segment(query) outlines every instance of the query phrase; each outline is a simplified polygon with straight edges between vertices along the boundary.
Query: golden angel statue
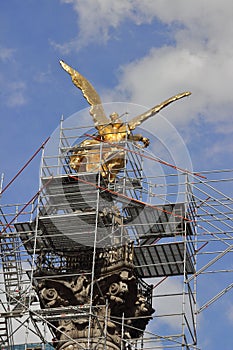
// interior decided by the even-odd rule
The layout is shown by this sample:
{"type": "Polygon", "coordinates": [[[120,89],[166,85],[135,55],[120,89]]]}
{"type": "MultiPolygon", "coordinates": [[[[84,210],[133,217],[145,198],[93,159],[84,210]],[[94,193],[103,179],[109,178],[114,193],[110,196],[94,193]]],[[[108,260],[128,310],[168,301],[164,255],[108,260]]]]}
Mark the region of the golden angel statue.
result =
{"type": "Polygon", "coordinates": [[[95,172],[100,171],[103,178],[110,182],[114,181],[119,171],[125,167],[125,151],[116,146],[122,141],[136,141],[143,143],[143,147],[147,147],[149,144],[149,139],[139,134],[131,134],[134,129],[145,121],[159,112],[171,103],[184,97],[189,96],[192,92],[184,92],[176,95],[170,98],[150,109],[146,112],[131,119],[129,122],[125,123],[120,119],[118,114],[114,112],[107,118],[102,105],[101,99],[95,89],[90,82],[77,71],[61,60],[60,63],[62,67],[70,76],[74,85],[80,89],[90,106],[90,114],[93,119],[95,127],[98,133],[97,136],[90,139],[84,140],[80,145],[73,147],[73,153],[70,157],[70,166],[76,171],[95,172]],[[104,144],[100,155],[100,143],[104,144]]]}

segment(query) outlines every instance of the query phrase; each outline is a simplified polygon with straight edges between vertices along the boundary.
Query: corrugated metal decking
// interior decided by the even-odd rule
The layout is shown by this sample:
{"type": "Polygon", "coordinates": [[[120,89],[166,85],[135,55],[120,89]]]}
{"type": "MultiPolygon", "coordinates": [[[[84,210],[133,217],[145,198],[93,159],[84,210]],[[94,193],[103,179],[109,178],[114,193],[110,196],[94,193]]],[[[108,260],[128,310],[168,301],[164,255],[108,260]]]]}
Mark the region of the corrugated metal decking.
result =
{"type": "Polygon", "coordinates": [[[188,251],[186,249],[186,256],[185,253],[185,246],[184,242],[177,242],[173,243],[139,246],[134,248],[134,261],[137,272],[140,277],[146,278],[168,276],[182,275],[184,272],[184,260],[185,258],[186,273],[191,274],[195,272],[192,260],[188,251]]]}
{"type": "MultiPolygon", "coordinates": [[[[164,205],[150,206],[135,204],[133,203],[125,208],[126,214],[127,212],[128,221],[127,225],[133,226],[139,238],[143,239],[143,245],[147,241],[149,237],[169,237],[178,235],[182,235],[185,229],[184,221],[185,215],[185,208],[184,203],[168,204],[164,205]]],[[[192,231],[190,225],[188,221],[186,221],[186,234],[192,235],[192,231]]]]}

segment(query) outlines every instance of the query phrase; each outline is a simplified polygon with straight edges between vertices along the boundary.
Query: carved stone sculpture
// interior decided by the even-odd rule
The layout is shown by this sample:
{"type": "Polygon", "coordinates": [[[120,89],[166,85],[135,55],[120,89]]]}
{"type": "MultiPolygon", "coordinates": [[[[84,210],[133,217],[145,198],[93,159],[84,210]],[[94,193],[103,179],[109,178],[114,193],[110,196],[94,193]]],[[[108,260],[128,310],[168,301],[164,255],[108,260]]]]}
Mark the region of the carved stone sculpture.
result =
{"type": "MultiPolygon", "coordinates": [[[[140,337],[143,333],[147,324],[149,321],[153,312],[151,296],[151,287],[147,285],[146,287],[141,285],[135,274],[133,262],[133,248],[131,244],[107,249],[97,252],[96,263],[96,271],[94,285],[91,284],[91,271],[80,271],[76,262],[72,276],[60,275],[53,278],[51,270],[51,277],[44,278],[35,286],[42,308],[50,310],[51,315],[56,314],[56,318],[51,316],[51,322],[56,328],[54,331],[55,337],[53,346],[58,349],[68,350],[72,350],[87,348],[100,350],[101,349],[116,350],[128,348],[127,341],[140,337]]],[[[36,275],[40,275],[39,271],[36,275]]]]}

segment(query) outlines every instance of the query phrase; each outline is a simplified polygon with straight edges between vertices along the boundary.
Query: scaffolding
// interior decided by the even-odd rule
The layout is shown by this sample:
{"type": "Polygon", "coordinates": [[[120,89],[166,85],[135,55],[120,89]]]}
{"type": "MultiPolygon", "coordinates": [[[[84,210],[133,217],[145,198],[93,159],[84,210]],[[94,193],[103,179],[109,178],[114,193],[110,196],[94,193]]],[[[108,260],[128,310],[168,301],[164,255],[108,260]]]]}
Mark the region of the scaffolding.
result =
{"type": "Polygon", "coordinates": [[[0,335],[1,349],[14,349],[15,343],[40,343],[41,348],[53,347],[62,348],[62,344],[58,344],[58,334],[76,349],[199,349],[197,334],[197,323],[198,315],[232,288],[231,277],[233,272],[229,258],[233,248],[233,200],[229,190],[233,180],[233,170],[227,170],[193,173],[175,168],[164,162],[162,166],[163,173],[154,172],[153,176],[147,176],[147,165],[153,170],[153,164],[159,160],[133,142],[125,141],[112,145],[100,142],[96,146],[87,148],[89,153],[99,157],[91,172],[84,167],[77,172],[70,167],[70,157],[75,146],[76,151],[85,138],[90,137],[90,127],[68,128],[61,122],[57,147],[50,147],[49,142],[42,150],[39,192],[25,204],[1,205],[1,237],[0,246],[3,277],[0,288],[1,298],[0,335]],[[98,277],[105,269],[107,278],[118,269],[123,260],[125,270],[133,269],[144,302],[156,310],[150,317],[146,314],[134,319],[125,313],[110,320],[108,312],[108,301],[104,294],[104,285],[98,277]],[[103,177],[103,155],[114,147],[111,158],[120,157],[124,162],[124,167],[119,169],[113,182],[103,177]],[[202,286],[202,280],[217,274],[230,277],[221,279],[221,288],[204,293],[206,300],[198,298],[197,285],[202,286]],[[71,290],[78,289],[78,283],[86,284],[82,271],[90,282],[88,304],[83,293],[73,305],[68,305],[66,297],[72,299],[71,290]],[[71,331],[68,336],[64,325],[73,319],[88,323],[81,339],[74,338],[71,331]],[[108,335],[109,321],[118,323],[120,344],[110,345],[108,335]],[[63,290],[63,301],[57,306],[56,285],[63,290]],[[96,299],[98,294],[102,294],[102,306],[96,299]],[[145,331],[140,322],[149,323],[145,331]],[[74,278],[77,284],[71,287],[74,278]],[[98,331],[94,333],[93,323],[98,331]],[[46,299],[46,306],[41,302],[46,299]]]}

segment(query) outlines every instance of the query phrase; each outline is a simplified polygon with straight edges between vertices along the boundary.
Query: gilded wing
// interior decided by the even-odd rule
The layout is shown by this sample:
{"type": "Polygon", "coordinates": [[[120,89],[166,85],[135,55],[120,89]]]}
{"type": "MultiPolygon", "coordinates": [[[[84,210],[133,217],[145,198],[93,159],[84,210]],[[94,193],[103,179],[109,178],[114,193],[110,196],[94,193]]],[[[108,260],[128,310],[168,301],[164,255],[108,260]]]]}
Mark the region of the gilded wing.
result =
{"type": "Polygon", "coordinates": [[[184,97],[191,95],[191,92],[185,92],[178,94],[168,99],[161,103],[162,104],[157,105],[146,112],[140,115],[133,118],[128,124],[130,130],[133,130],[142,123],[149,118],[153,116],[159,112],[165,107],[169,105],[171,103],[184,97]]]}
{"type": "Polygon", "coordinates": [[[62,67],[71,77],[72,81],[76,87],[78,87],[82,92],[87,101],[91,106],[90,110],[90,114],[92,115],[95,125],[95,126],[98,130],[98,127],[102,125],[109,124],[109,121],[105,114],[100,97],[99,96],[95,89],[90,82],[77,71],[64,62],[65,61],[60,60],[60,63],[62,67]]]}

